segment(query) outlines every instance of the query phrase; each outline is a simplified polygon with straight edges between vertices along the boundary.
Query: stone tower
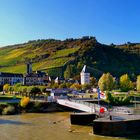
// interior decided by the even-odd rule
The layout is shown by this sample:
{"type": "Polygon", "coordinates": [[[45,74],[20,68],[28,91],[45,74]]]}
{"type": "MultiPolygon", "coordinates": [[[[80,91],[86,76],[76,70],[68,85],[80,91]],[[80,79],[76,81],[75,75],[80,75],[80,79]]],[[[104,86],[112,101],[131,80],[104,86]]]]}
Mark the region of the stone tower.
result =
{"type": "Polygon", "coordinates": [[[90,84],[90,72],[89,74],[86,70],[86,66],[85,64],[80,74],[81,78],[81,85],[88,84],[90,84]]]}
{"type": "Polygon", "coordinates": [[[33,63],[29,62],[27,64],[27,74],[33,73],[32,72],[32,64],[33,63]]]}

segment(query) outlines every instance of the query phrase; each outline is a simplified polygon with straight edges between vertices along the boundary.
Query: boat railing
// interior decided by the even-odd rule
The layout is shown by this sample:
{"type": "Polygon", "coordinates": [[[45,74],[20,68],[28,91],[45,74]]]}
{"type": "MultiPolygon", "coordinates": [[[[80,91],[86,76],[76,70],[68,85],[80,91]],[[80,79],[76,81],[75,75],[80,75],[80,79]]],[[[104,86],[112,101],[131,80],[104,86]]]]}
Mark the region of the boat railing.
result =
{"type": "Polygon", "coordinates": [[[127,107],[113,107],[112,112],[116,113],[125,114],[133,114],[134,112],[132,111],[134,110],[127,107]]]}

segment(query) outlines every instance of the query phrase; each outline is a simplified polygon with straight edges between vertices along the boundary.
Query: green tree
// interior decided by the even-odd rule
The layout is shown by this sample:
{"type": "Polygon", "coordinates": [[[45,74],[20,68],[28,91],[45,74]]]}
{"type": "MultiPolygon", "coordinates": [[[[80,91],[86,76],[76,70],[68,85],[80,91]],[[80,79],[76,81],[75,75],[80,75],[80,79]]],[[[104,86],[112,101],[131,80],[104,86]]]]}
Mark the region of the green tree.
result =
{"type": "Polygon", "coordinates": [[[59,85],[59,88],[67,88],[66,83],[63,83],[59,85]]]}
{"type": "Polygon", "coordinates": [[[112,104],[113,102],[114,104],[114,97],[113,97],[111,92],[107,92],[106,95],[107,95],[107,99],[108,103],[112,104]]]}
{"type": "Polygon", "coordinates": [[[138,75],[137,78],[137,84],[136,82],[137,86],[137,91],[140,91],[140,75],[138,75]]]}
{"type": "Polygon", "coordinates": [[[15,92],[21,92],[22,89],[21,88],[22,84],[20,83],[16,83],[13,87],[15,92]]]}
{"type": "Polygon", "coordinates": [[[120,79],[120,86],[121,90],[126,92],[132,89],[133,89],[133,84],[128,75],[129,74],[125,74],[121,76],[120,79]]]}
{"type": "Polygon", "coordinates": [[[22,93],[24,96],[24,93],[27,98],[27,92],[28,94],[27,89],[27,87],[26,86],[22,86],[21,90],[22,88],[22,93]]]}
{"type": "Polygon", "coordinates": [[[29,95],[30,97],[30,93],[31,91],[34,86],[27,86],[27,92],[29,95]]]}
{"type": "Polygon", "coordinates": [[[115,87],[116,82],[112,75],[109,73],[104,73],[101,77],[98,82],[98,87],[99,85],[100,90],[105,91],[107,90],[110,91],[115,87]]]}
{"type": "Polygon", "coordinates": [[[33,99],[35,99],[36,95],[41,93],[41,92],[40,88],[36,87],[33,87],[30,92],[31,95],[33,95],[33,99]]]}
{"type": "Polygon", "coordinates": [[[64,73],[64,78],[67,79],[71,78],[72,76],[72,65],[67,65],[67,67],[64,73]]]}
{"type": "Polygon", "coordinates": [[[9,89],[10,94],[12,94],[14,90],[13,86],[10,86],[9,89]]]}
{"type": "Polygon", "coordinates": [[[78,61],[77,68],[78,72],[80,72],[81,71],[83,67],[83,63],[81,62],[82,60],[79,62],[78,61]]]}

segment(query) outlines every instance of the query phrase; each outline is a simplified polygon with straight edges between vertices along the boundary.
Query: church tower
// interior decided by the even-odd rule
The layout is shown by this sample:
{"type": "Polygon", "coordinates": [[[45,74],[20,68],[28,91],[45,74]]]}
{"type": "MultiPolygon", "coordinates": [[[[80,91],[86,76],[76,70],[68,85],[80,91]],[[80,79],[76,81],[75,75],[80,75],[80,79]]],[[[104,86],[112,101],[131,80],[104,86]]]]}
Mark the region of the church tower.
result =
{"type": "Polygon", "coordinates": [[[29,62],[27,64],[27,74],[31,74],[32,72],[32,64],[33,63],[29,62]]]}
{"type": "Polygon", "coordinates": [[[88,84],[90,84],[90,72],[89,74],[86,70],[86,66],[85,64],[80,74],[81,78],[81,85],[88,84]]]}

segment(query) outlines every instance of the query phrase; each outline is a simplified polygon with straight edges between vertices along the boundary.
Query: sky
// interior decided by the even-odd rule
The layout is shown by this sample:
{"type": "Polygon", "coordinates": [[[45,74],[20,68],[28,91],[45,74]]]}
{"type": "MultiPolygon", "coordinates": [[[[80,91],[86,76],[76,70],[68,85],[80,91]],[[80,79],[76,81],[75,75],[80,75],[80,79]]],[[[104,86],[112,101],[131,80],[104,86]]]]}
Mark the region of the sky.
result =
{"type": "Polygon", "coordinates": [[[42,39],[46,39],[50,38],[59,39],[63,40],[67,38],[79,38],[83,36],[95,36],[97,40],[101,43],[108,44],[114,43],[115,44],[122,44],[128,42],[140,42],[140,0],[0,0],[0,46],[3,46],[15,44],[22,43],[26,42],[30,40],[42,39]]]}

